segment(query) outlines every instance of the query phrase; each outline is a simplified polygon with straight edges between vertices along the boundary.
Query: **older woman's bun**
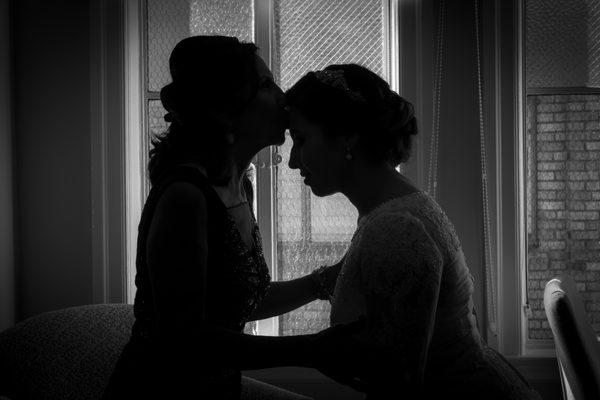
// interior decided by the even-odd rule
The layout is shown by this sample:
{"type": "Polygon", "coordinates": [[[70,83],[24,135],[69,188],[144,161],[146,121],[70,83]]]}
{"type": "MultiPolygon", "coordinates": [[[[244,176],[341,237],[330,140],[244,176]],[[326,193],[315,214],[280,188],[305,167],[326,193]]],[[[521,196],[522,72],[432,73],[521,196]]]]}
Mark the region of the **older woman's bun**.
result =
{"type": "Polygon", "coordinates": [[[382,144],[388,148],[390,163],[396,165],[407,162],[410,157],[412,148],[412,137],[418,133],[417,122],[412,104],[394,92],[390,90],[388,96],[385,107],[383,107],[382,112],[385,116],[382,126],[382,134],[385,138],[382,144]]]}

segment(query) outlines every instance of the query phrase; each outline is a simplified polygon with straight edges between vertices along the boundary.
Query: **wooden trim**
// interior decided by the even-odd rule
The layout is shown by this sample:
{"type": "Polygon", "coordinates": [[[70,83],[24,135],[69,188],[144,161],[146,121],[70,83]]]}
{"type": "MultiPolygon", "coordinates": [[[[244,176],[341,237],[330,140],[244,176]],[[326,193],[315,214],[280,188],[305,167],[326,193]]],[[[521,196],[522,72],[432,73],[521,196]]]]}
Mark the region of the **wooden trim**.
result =
{"type": "MultiPolygon", "coordinates": [[[[417,107],[417,115],[422,117],[424,108],[423,77],[423,66],[426,62],[423,55],[427,53],[423,49],[424,34],[423,36],[423,2],[417,1],[415,8],[415,25],[416,69],[415,73],[417,94],[415,100],[417,107]]],[[[415,182],[416,181],[419,188],[425,188],[426,182],[426,167],[425,146],[421,145],[422,141],[419,137],[416,144],[416,161],[417,169],[415,182]]]]}
{"type": "Polygon", "coordinates": [[[384,69],[385,73],[385,77],[389,83],[391,88],[398,93],[403,93],[403,71],[400,62],[400,43],[402,43],[402,34],[399,28],[400,12],[400,8],[398,4],[398,0],[382,0],[382,20],[384,34],[383,43],[384,58],[385,64],[384,69]]]}
{"type": "Polygon", "coordinates": [[[517,46],[516,62],[517,60],[516,91],[517,95],[515,103],[517,107],[515,120],[516,124],[515,131],[517,137],[515,150],[513,158],[516,167],[517,195],[517,228],[516,232],[517,244],[516,250],[518,279],[514,284],[520,294],[520,301],[516,315],[520,321],[518,328],[519,336],[516,341],[520,346],[520,355],[525,354],[524,347],[527,326],[526,315],[523,308],[526,303],[527,295],[526,273],[527,261],[526,208],[526,197],[525,168],[523,168],[523,161],[526,155],[526,150],[524,137],[525,121],[524,115],[525,111],[525,42],[525,29],[524,22],[525,4],[524,0],[517,0],[516,14],[517,46]]]}
{"type": "Polygon", "coordinates": [[[127,261],[126,265],[127,281],[127,303],[133,303],[135,292],[135,279],[136,267],[135,263],[136,253],[138,226],[145,197],[145,154],[146,144],[144,131],[146,132],[144,113],[143,88],[143,80],[144,76],[142,72],[143,54],[142,46],[144,2],[139,0],[126,2],[124,24],[125,52],[124,56],[125,80],[125,116],[126,126],[125,143],[126,163],[125,167],[126,219],[126,250],[127,261]]]}
{"type": "MultiPolygon", "coordinates": [[[[486,340],[491,347],[498,350],[498,337],[499,323],[498,318],[499,308],[498,281],[499,265],[497,257],[498,243],[498,222],[496,217],[498,210],[496,179],[497,173],[496,169],[498,164],[496,151],[497,122],[499,114],[499,69],[498,65],[499,53],[497,42],[496,26],[498,25],[499,14],[497,11],[495,2],[479,1],[480,46],[483,93],[483,112],[486,152],[488,188],[489,235],[490,235],[491,269],[489,273],[494,274],[493,279],[487,280],[486,289],[493,287],[494,303],[496,310],[496,329],[495,333],[490,325],[487,303],[491,300],[488,296],[484,297],[486,306],[485,311],[486,317],[484,321],[486,340]]],[[[485,271],[486,276],[489,271],[485,271]]]]}
{"type": "Polygon", "coordinates": [[[104,64],[106,57],[105,28],[105,13],[103,1],[90,2],[91,12],[91,52],[90,56],[91,60],[91,131],[92,135],[91,146],[92,216],[92,257],[93,279],[93,303],[105,303],[108,296],[106,284],[108,271],[108,250],[106,244],[107,226],[106,219],[107,211],[106,158],[106,129],[104,125],[105,114],[104,83],[106,79],[104,64]]]}
{"type": "Polygon", "coordinates": [[[496,0],[495,37],[498,70],[496,76],[496,198],[497,209],[496,214],[498,245],[497,251],[498,269],[498,349],[503,355],[518,356],[522,354],[522,266],[520,222],[521,218],[521,200],[520,154],[521,149],[520,134],[522,127],[522,99],[523,87],[522,54],[523,48],[522,44],[523,0],[514,0],[510,1],[496,0]]]}
{"type": "Polygon", "coordinates": [[[0,5],[0,87],[4,88],[0,94],[0,185],[3,189],[0,193],[0,332],[16,323],[16,255],[15,240],[16,234],[15,213],[17,206],[15,199],[16,192],[14,175],[15,171],[14,164],[15,144],[12,113],[12,102],[14,97],[12,73],[13,51],[11,31],[12,30],[11,3],[7,0],[1,0],[0,5]]]}
{"type": "MultiPolygon", "coordinates": [[[[133,0],[139,3],[139,16],[140,20],[138,24],[141,30],[140,37],[141,43],[139,48],[141,65],[139,69],[141,84],[142,108],[142,121],[141,121],[143,145],[142,150],[142,165],[144,173],[146,173],[149,159],[149,154],[151,138],[148,137],[149,133],[148,119],[149,111],[149,100],[160,100],[160,91],[153,92],[148,90],[149,84],[148,27],[148,0],[133,0]]],[[[143,181],[142,194],[143,200],[147,197],[151,188],[149,178],[146,174],[143,181]]]]}
{"type": "MultiPolygon", "coordinates": [[[[525,329],[524,335],[522,355],[527,357],[536,358],[542,358],[555,357],[556,355],[555,345],[553,340],[530,339],[527,336],[527,332],[525,329]]],[[[525,317],[525,323],[528,321],[525,317]]]]}
{"type": "Polygon", "coordinates": [[[596,95],[600,94],[600,88],[592,87],[528,87],[526,93],[527,96],[534,95],[576,95],[583,94],[596,95]]]}
{"type": "MultiPolygon", "coordinates": [[[[271,146],[262,150],[257,157],[256,174],[257,184],[256,203],[258,224],[263,240],[263,252],[272,277],[277,278],[277,247],[276,178],[276,167],[273,163],[277,147],[271,146]]],[[[259,55],[272,70],[274,61],[274,45],[273,41],[274,23],[274,6],[272,0],[254,0],[254,40],[259,49],[259,55]]],[[[277,336],[279,332],[279,319],[276,317],[258,321],[258,334],[263,335],[277,336]]]]}
{"type": "Polygon", "coordinates": [[[91,72],[91,139],[92,225],[92,240],[93,298],[94,303],[124,302],[126,298],[126,248],[125,244],[126,232],[126,215],[125,143],[124,94],[124,41],[123,37],[124,21],[124,4],[117,0],[102,0],[91,3],[91,72]]]}

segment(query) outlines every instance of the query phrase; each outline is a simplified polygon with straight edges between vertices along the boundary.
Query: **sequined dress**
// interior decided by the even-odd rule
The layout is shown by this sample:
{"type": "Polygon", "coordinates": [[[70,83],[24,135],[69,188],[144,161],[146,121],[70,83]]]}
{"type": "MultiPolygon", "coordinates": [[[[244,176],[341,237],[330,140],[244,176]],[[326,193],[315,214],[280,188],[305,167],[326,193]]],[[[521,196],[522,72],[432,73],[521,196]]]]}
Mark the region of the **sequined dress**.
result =
{"type": "MultiPolygon", "coordinates": [[[[258,227],[253,215],[253,249],[249,250],[244,243],[233,219],[204,176],[197,170],[191,167],[178,167],[167,174],[153,187],[145,204],[139,227],[136,267],[136,293],[134,307],[135,321],[129,342],[122,352],[105,393],[104,399],[170,398],[185,393],[186,398],[239,399],[241,387],[241,371],[211,363],[218,355],[212,354],[211,343],[200,343],[189,336],[175,337],[168,342],[157,338],[157,322],[153,305],[156,300],[154,295],[145,252],[149,229],[157,202],[166,189],[175,182],[190,182],[203,191],[206,201],[208,220],[207,234],[208,248],[208,259],[206,271],[205,319],[204,323],[241,333],[247,320],[269,288],[270,279],[268,268],[264,259],[258,227]]],[[[188,275],[176,277],[182,280],[198,280],[197,271],[189,271],[188,275]]],[[[249,180],[244,184],[249,191],[249,180]]]]}
{"type": "Polygon", "coordinates": [[[418,398],[501,399],[540,399],[538,395],[506,360],[482,341],[477,327],[472,298],[473,278],[469,272],[461,246],[452,224],[437,203],[425,193],[418,192],[390,200],[359,219],[356,231],[346,255],[334,292],[331,313],[331,326],[356,320],[360,315],[368,315],[372,325],[363,338],[377,357],[358,373],[366,382],[370,382],[367,399],[396,398],[401,395],[418,398]]]}

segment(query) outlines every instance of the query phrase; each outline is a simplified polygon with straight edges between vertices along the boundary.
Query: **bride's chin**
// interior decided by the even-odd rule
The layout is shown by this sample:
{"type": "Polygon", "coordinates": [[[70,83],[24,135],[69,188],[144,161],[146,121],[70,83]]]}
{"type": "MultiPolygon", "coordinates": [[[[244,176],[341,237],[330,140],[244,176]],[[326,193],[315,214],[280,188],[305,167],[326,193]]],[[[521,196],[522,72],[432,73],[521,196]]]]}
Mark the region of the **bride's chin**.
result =
{"type": "Polygon", "coordinates": [[[318,197],[325,197],[331,194],[332,193],[328,193],[321,190],[317,187],[316,188],[313,186],[309,184],[306,185],[309,186],[313,194],[318,197]]]}

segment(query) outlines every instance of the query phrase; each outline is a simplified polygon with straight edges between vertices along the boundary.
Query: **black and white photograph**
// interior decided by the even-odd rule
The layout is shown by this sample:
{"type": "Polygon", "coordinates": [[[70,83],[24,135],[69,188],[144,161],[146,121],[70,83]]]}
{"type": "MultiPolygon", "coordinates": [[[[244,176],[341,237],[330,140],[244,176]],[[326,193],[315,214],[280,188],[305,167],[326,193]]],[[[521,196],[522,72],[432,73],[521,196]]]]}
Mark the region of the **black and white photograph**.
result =
{"type": "Polygon", "coordinates": [[[596,0],[0,0],[0,400],[600,400],[600,2],[596,0]]]}

